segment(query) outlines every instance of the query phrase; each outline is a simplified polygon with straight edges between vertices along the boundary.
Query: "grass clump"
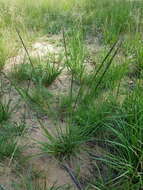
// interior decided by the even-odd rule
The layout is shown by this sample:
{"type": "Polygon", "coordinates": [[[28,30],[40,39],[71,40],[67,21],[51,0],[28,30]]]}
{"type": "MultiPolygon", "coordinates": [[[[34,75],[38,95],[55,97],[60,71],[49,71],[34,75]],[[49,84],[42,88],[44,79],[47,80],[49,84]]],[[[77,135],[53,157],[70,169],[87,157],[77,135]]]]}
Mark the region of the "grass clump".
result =
{"type": "Polygon", "coordinates": [[[12,77],[18,81],[22,81],[29,80],[33,81],[35,84],[47,86],[51,85],[60,74],[62,71],[62,69],[57,66],[53,63],[49,63],[48,61],[46,62],[37,62],[34,64],[25,63],[16,65],[11,73],[11,77],[12,77]]]}
{"type": "Polygon", "coordinates": [[[1,129],[0,132],[0,160],[4,160],[6,158],[11,158],[13,154],[14,159],[15,158],[18,158],[20,155],[23,149],[21,146],[17,145],[17,137],[21,134],[23,130],[23,126],[18,125],[4,124],[6,125],[1,125],[0,128],[1,129]]]}
{"type": "Polygon", "coordinates": [[[85,127],[88,132],[88,134],[90,134],[94,136],[96,136],[96,134],[102,133],[103,129],[104,123],[112,123],[112,116],[114,115],[115,118],[119,116],[120,114],[120,108],[118,108],[118,103],[114,96],[110,97],[110,93],[109,95],[101,97],[97,97],[97,99],[93,101],[92,99],[90,103],[91,104],[80,104],[76,110],[73,114],[72,122],[76,125],[82,128],[83,127],[84,129],[85,127]]]}
{"type": "Polygon", "coordinates": [[[48,91],[48,89],[42,86],[38,86],[40,85],[37,86],[31,90],[29,96],[30,96],[29,100],[32,105],[33,103],[33,106],[31,106],[37,110],[46,112],[50,112],[49,111],[51,107],[53,95],[48,91]]]}
{"type": "MultiPolygon", "coordinates": [[[[102,143],[106,145],[106,155],[100,157],[99,159],[95,154],[93,157],[94,159],[99,160],[105,164],[112,169],[112,173],[114,173],[114,179],[113,177],[109,180],[112,185],[117,183],[121,184],[121,188],[133,189],[137,189],[143,185],[142,182],[143,181],[142,174],[143,170],[142,163],[143,153],[142,148],[143,134],[143,130],[142,126],[143,120],[142,114],[143,110],[142,102],[141,101],[142,97],[141,88],[137,88],[125,99],[123,105],[122,105],[120,114],[117,119],[114,120],[114,123],[105,123],[106,130],[108,135],[105,137],[105,141],[102,143]]],[[[108,184],[108,181],[105,182],[108,184]]]]}
{"type": "Polygon", "coordinates": [[[7,123],[7,124],[3,126],[5,128],[3,132],[4,135],[4,133],[7,134],[14,134],[12,135],[19,137],[17,136],[21,136],[26,129],[27,127],[25,123],[23,122],[19,123],[14,123],[10,124],[12,123],[7,123]]]}
{"type": "MultiPolygon", "coordinates": [[[[2,160],[3,159],[11,156],[14,150],[16,145],[15,142],[10,142],[9,143],[9,139],[8,139],[4,137],[0,137],[0,143],[1,141],[0,150],[0,159],[2,160]]],[[[11,138],[10,140],[11,141],[11,138]]]]}
{"type": "Polygon", "coordinates": [[[42,153],[47,153],[55,156],[61,159],[66,159],[75,154],[80,150],[82,144],[89,140],[90,139],[88,135],[86,133],[86,129],[81,129],[80,131],[80,128],[75,126],[71,127],[70,125],[70,127],[66,127],[65,132],[62,131],[62,129],[57,131],[57,135],[55,136],[50,133],[45,127],[42,127],[44,131],[44,134],[47,139],[47,142],[40,142],[41,146],[41,149],[42,153]]]}
{"type": "Polygon", "coordinates": [[[14,156],[15,158],[19,157],[19,156],[21,153],[21,149],[22,148],[18,147],[15,152],[15,148],[17,146],[17,142],[16,142],[14,137],[9,137],[11,136],[7,137],[3,136],[2,135],[1,133],[0,142],[0,160],[2,160],[6,158],[10,158],[12,155],[14,151],[15,153],[14,152],[14,156]]]}
{"type": "Polygon", "coordinates": [[[77,29],[73,29],[69,36],[67,41],[66,36],[64,36],[64,42],[66,58],[66,63],[67,67],[69,70],[71,74],[76,81],[80,82],[83,74],[84,72],[85,67],[84,63],[85,55],[86,53],[84,44],[83,35],[84,35],[82,30],[81,29],[75,30],[77,29]]]}
{"type": "Polygon", "coordinates": [[[11,112],[11,107],[10,109],[11,104],[11,100],[10,100],[7,102],[5,102],[1,100],[0,103],[0,123],[4,122],[2,121],[6,121],[10,118],[11,112]]]}
{"type": "Polygon", "coordinates": [[[31,78],[32,72],[32,68],[30,64],[28,63],[23,63],[21,64],[15,65],[11,73],[10,72],[10,77],[14,78],[15,80],[19,82],[27,80],[30,80],[31,78]]]}
{"type": "Polygon", "coordinates": [[[50,86],[56,79],[61,73],[62,71],[63,70],[58,67],[60,66],[57,66],[53,63],[47,63],[49,62],[45,63],[46,64],[42,63],[35,66],[33,75],[32,77],[34,82],[40,84],[44,85],[45,86],[50,86]]]}

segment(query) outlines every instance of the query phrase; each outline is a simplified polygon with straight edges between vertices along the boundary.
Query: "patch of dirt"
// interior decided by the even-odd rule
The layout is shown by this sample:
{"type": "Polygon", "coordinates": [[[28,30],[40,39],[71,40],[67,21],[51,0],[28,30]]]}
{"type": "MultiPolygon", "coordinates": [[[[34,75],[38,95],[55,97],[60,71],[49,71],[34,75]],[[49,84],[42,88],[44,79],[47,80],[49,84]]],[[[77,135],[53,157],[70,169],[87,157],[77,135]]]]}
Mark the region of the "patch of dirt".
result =
{"type": "MultiPolygon", "coordinates": [[[[57,44],[55,44],[55,41],[58,39],[58,35],[56,40],[56,38],[47,37],[41,38],[40,39],[36,41],[38,42],[33,43],[31,47],[27,47],[27,50],[31,58],[43,58],[43,57],[52,55],[56,57],[55,58],[56,60],[63,51],[63,48],[57,44]],[[53,44],[51,41],[53,38],[53,44]]],[[[25,48],[21,48],[16,56],[9,58],[6,63],[3,70],[5,72],[9,72],[13,69],[15,65],[24,63],[26,61],[27,57],[26,53],[24,49],[25,48]]]]}

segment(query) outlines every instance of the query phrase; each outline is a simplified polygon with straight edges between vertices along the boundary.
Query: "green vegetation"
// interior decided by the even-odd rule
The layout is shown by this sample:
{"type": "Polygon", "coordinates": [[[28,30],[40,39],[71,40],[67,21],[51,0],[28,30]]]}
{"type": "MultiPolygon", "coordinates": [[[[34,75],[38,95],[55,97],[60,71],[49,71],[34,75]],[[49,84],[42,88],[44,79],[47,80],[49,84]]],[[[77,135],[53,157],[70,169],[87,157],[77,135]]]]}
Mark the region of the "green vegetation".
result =
{"type": "Polygon", "coordinates": [[[66,190],[70,189],[70,186],[66,185],[62,185],[60,186],[55,183],[49,187],[46,181],[46,179],[41,180],[43,181],[38,180],[38,176],[41,174],[36,174],[32,171],[28,171],[26,177],[22,177],[21,176],[20,183],[15,183],[13,184],[13,188],[16,190],[21,190],[19,189],[24,188],[26,190],[66,190]]]}
{"type": "Polygon", "coordinates": [[[70,127],[66,127],[65,132],[62,131],[62,129],[58,129],[57,134],[58,135],[54,136],[44,127],[42,127],[44,131],[44,133],[46,137],[49,141],[45,142],[40,142],[41,146],[42,152],[51,154],[57,157],[62,158],[69,158],[72,154],[76,154],[81,148],[80,145],[85,142],[89,140],[88,134],[86,133],[86,129],[81,129],[78,127],[77,126],[73,127],[74,126],[70,127]]]}
{"type": "Polygon", "coordinates": [[[0,160],[2,160],[8,157],[11,158],[13,155],[13,157],[18,159],[19,158],[21,153],[22,153],[23,148],[22,146],[17,144],[18,136],[21,136],[25,128],[25,125],[21,124],[15,124],[11,125],[9,124],[5,124],[0,127],[1,128],[0,133],[0,160]]]}
{"type": "MultiPolygon", "coordinates": [[[[15,189],[32,190],[59,190],[70,189],[69,180],[65,186],[58,185],[58,183],[53,185],[46,179],[48,174],[44,174],[45,179],[43,184],[41,181],[41,175],[35,178],[34,173],[26,175],[30,168],[35,166],[35,159],[41,156],[45,156],[40,164],[36,161],[38,166],[51,159],[58,161],[59,166],[66,164],[72,170],[68,173],[75,185],[78,189],[89,190],[93,189],[102,190],[139,190],[143,189],[143,79],[143,39],[142,35],[143,25],[143,2],[131,0],[32,0],[0,0],[0,88],[0,164],[5,165],[7,161],[16,178],[13,183],[15,189]],[[86,171],[90,167],[88,175],[81,176],[77,171],[81,171],[83,166],[87,164],[86,171]],[[26,161],[26,167],[19,163],[25,155],[29,157],[26,161]],[[83,160],[84,164],[79,164],[76,169],[73,163],[78,160],[83,160]],[[14,163],[17,163],[18,169],[14,168],[14,163]],[[28,149],[23,149],[26,143],[28,149]],[[21,173],[17,177],[17,172],[21,173]],[[19,184],[17,178],[20,179],[19,184]]],[[[57,169],[63,170],[67,171],[64,166],[57,169]]]]}
{"type": "Polygon", "coordinates": [[[2,122],[7,120],[10,116],[11,112],[10,107],[11,100],[10,100],[7,102],[1,101],[0,104],[0,123],[2,123],[2,122]]]}
{"type": "Polygon", "coordinates": [[[15,79],[20,82],[21,81],[27,80],[31,80],[35,83],[39,85],[49,86],[58,76],[61,73],[62,69],[58,68],[59,67],[54,64],[55,63],[51,63],[51,64],[47,62],[46,63],[42,62],[38,63],[34,62],[35,64],[26,63],[15,65],[11,74],[11,77],[15,79]]]}

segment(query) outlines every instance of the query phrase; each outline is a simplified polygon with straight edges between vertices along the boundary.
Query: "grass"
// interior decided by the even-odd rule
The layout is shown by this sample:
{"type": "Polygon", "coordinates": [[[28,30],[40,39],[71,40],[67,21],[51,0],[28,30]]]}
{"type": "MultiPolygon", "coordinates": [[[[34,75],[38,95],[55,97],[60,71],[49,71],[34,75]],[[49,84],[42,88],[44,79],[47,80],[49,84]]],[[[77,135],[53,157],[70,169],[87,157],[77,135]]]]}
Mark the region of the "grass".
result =
{"type": "Polygon", "coordinates": [[[33,81],[37,83],[42,84],[46,86],[48,86],[52,84],[61,73],[62,69],[61,69],[53,63],[54,64],[47,63],[44,65],[45,64],[40,64],[36,66],[34,70],[35,70],[34,72],[33,81]]]}
{"type": "MultiPolygon", "coordinates": [[[[0,79],[5,84],[1,90],[0,109],[0,160],[3,161],[9,158],[19,158],[23,148],[17,144],[17,139],[21,139],[21,136],[26,129],[28,118],[24,123],[20,124],[13,122],[13,115],[19,114],[23,107],[29,118],[31,113],[34,121],[40,118],[40,125],[45,137],[45,141],[36,142],[42,154],[53,156],[61,162],[68,161],[77,156],[81,157],[81,150],[89,153],[88,157],[92,163],[92,174],[88,177],[81,179],[83,189],[102,189],[100,190],[116,189],[139,190],[143,188],[143,153],[142,149],[143,141],[143,107],[142,98],[143,79],[142,72],[143,68],[142,61],[143,56],[142,39],[143,5],[142,1],[105,0],[72,0],[68,1],[64,0],[59,1],[55,0],[44,1],[46,0],[31,1],[25,0],[0,0],[0,19],[1,23],[0,30],[0,79]],[[64,34],[60,43],[63,47],[64,56],[60,59],[56,60],[56,56],[48,54],[44,57],[40,58],[34,58],[30,57],[32,42],[36,39],[44,35],[48,42],[50,34],[54,36],[64,34]],[[26,57],[22,60],[22,64],[15,64],[11,72],[7,73],[4,69],[8,59],[17,55],[22,46],[26,52],[26,57]],[[12,107],[11,99],[18,97],[23,103],[17,114],[12,107]],[[61,88],[55,89],[53,84],[63,74],[69,79],[61,82],[61,88]],[[5,94],[9,94],[8,90],[9,86],[12,90],[10,101],[3,102],[3,98],[5,94]],[[64,88],[64,82],[68,82],[70,78],[69,90],[64,88]],[[57,125],[49,130],[49,121],[57,125]],[[94,46],[93,51],[90,52],[90,43],[94,46]],[[97,146],[102,150],[98,155],[97,146]],[[39,111],[45,114],[38,114],[39,111]]],[[[36,183],[30,176],[24,183],[14,186],[19,190],[22,186],[25,190],[29,190],[65,189],[54,185],[50,188],[47,184],[36,183]]],[[[24,115],[17,116],[26,119],[24,115]]]]}
{"type": "Polygon", "coordinates": [[[37,178],[30,173],[30,175],[28,172],[27,177],[23,177],[22,175],[21,183],[17,184],[13,184],[13,185],[15,189],[16,190],[21,190],[19,189],[24,188],[24,190],[66,190],[70,189],[70,186],[66,185],[62,185],[60,186],[55,183],[56,184],[51,185],[51,187],[48,186],[46,179],[43,180],[43,178],[40,182],[40,179],[38,182],[37,178]]]}
{"type": "Polygon", "coordinates": [[[15,79],[19,82],[21,81],[30,80],[31,78],[32,68],[30,64],[28,63],[25,64],[24,62],[23,64],[17,65],[14,66],[14,68],[11,73],[11,77],[15,79]]]}
{"type": "Polygon", "coordinates": [[[44,134],[47,139],[47,141],[45,142],[39,142],[41,145],[41,151],[44,153],[54,155],[54,156],[59,158],[60,159],[66,159],[70,157],[72,155],[76,154],[76,152],[80,150],[82,144],[89,140],[89,138],[86,133],[86,129],[81,129],[75,126],[67,126],[65,130],[65,133],[62,129],[58,129],[57,132],[56,136],[52,136],[54,135],[50,133],[47,128],[41,125],[42,129],[44,130],[44,134]]]}
{"type": "Polygon", "coordinates": [[[69,116],[71,112],[71,111],[73,108],[74,103],[76,98],[74,94],[72,95],[72,99],[71,101],[71,97],[68,93],[68,95],[63,94],[65,95],[61,95],[61,97],[59,97],[59,107],[58,105],[59,109],[57,111],[59,112],[57,113],[60,117],[62,119],[63,117],[63,119],[69,116]]]}
{"type": "Polygon", "coordinates": [[[5,64],[6,61],[8,57],[8,52],[6,51],[8,51],[6,47],[5,48],[5,43],[3,39],[0,39],[0,58],[1,56],[0,61],[0,71],[2,69],[5,64]]]}
{"type": "Polygon", "coordinates": [[[121,108],[121,112],[118,118],[118,121],[115,117],[114,123],[105,123],[105,127],[108,135],[105,138],[104,143],[106,144],[107,150],[106,154],[100,158],[95,155],[91,155],[93,159],[99,160],[105,164],[112,169],[112,173],[115,173],[115,176],[108,181],[104,181],[104,184],[108,184],[114,187],[118,183],[120,184],[120,188],[134,189],[138,188],[142,186],[142,155],[143,157],[142,148],[142,129],[141,125],[142,121],[142,106],[140,101],[141,99],[140,89],[136,88],[125,100],[121,108]]]}
{"type": "Polygon", "coordinates": [[[83,32],[81,28],[81,26],[77,26],[81,29],[76,30],[76,28],[71,31],[70,33],[70,37],[67,36],[67,39],[65,35],[64,34],[64,38],[63,36],[65,43],[64,42],[66,58],[66,63],[67,67],[72,75],[77,82],[81,81],[84,71],[85,67],[83,63],[85,59],[86,53],[86,51],[84,45],[83,36],[83,32]]]}
{"type": "Polygon", "coordinates": [[[62,69],[58,67],[60,66],[53,64],[55,63],[49,63],[48,61],[44,62],[38,62],[38,60],[34,60],[34,65],[29,64],[31,63],[24,63],[16,65],[14,67],[10,75],[11,75],[11,77],[20,82],[21,81],[32,80],[35,84],[39,85],[48,86],[52,84],[61,73],[62,71],[62,69]]]}
{"type": "Polygon", "coordinates": [[[32,102],[36,105],[35,106],[37,105],[37,109],[38,107],[41,108],[43,110],[47,111],[49,110],[51,106],[50,106],[52,102],[52,95],[45,87],[41,86],[36,86],[35,88],[31,90],[30,94],[31,100],[31,104],[32,102]]]}
{"type": "MultiPolygon", "coordinates": [[[[9,157],[10,159],[11,157],[11,156],[13,153],[17,144],[15,141],[15,138],[10,137],[6,137],[2,136],[0,138],[1,145],[0,146],[0,159],[2,160],[9,157]]],[[[15,158],[19,157],[19,156],[21,152],[21,148],[19,147],[16,151],[14,155],[15,158]]]]}
{"type": "Polygon", "coordinates": [[[21,135],[25,127],[25,125],[21,124],[20,125],[18,124],[13,125],[9,124],[5,124],[0,126],[1,129],[0,134],[0,160],[3,160],[7,158],[11,158],[14,152],[14,158],[19,158],[22,152],[23,148],[22,146],[18,145],[17,144],[17,137],[21,135]]]}
{"type": "Polygon", "coordinates": [[[2,123],[4,121],[8,120],[10,117],[11,113],[11,109],[10,104],[11,104],[11,100],[10,100],[7,102],[0,101],[0,123],[2,123]]]}
{"type": "Polygon", "coordinates": [[[141,133],[141,129],[138,125],[132,126],[122,121],[121,121],[117,123],[116,122],[117,129],[115,129],[115,126],[110,125],[106,126],[109,130],[109,131],[113,136],[111,140],[109,137],[105,140],[107,144],[108,150],[107,155],[105,155],[100,158],[99,159],[96,155],[92,155],[93,160],[94,159],[99,160],[106,164],[110,168],[112,169],[112,174],[115,173],[115,175],[108,181],[104,181],[104,184],[109,184],[109,186],[115,186],[117,182],[118,183],[120,184],[121,188],[134,189],[138,187],[138,188],[142,186],[142,168],[141,163],[142,157],[141,144],[140,138],[142,138],[140,134],[141,133]],[[137,131],[139,131],[139,136],[137,136],[137,131]],[[135,136],[134,134],[133,136],[134,132],[135,130],[135,136]]]}

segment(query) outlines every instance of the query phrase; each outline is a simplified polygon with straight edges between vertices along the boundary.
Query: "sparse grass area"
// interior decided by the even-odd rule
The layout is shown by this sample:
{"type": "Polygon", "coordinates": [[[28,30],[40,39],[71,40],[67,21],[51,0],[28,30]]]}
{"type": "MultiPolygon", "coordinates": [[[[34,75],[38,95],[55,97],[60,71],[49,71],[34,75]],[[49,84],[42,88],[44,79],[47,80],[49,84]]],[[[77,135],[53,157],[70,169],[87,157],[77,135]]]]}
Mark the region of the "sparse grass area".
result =
{"type": "Polygon", "coordinates": [[[61,185],[61,186],[54,184],[50,187],[46,184],[46,181],[41,183],[40,181],[36,181],[36,179],[34,182],[33,176],[29,176],[31,177],[27,177],[27,179],[23,179],[23,182],[21,184],[17,184],[13,185],[15,189],[16,190],[21,190],[19,189],[24,188],[24,190],[67,190],[71,189],[70,186],[66,185],[61,185]]]}
{"type": "MultiPolygon", "coordinates": [[[[10,158],[10,164],[13,159],[18,159],[22,156],[23,146],[19,145],[18,138],[21,143],[26,126],[30,127],[28,131],[27,138],[30,143],[35,135],[39,134],[35,144],[30,145],[30,154],[27,150],[33,165],[35,159],[30,155],[33,150],[36,158],[39,150],[42,155],[48,156],[42,160],[44,161],[54,157],[62,163],[70,161],[79,157],[84,160],[81,153],[85,152],[88,156],[90,168],[90,176],[84,176],[77,180],[82,184],[81,187],[76,182],[77,176],[73,176],[73,172],[72,163],[70,177],[78,189],[89,190],[93,189],[102,190],[116,189],[119,190],[141,190],[143,186],[143,100],[143,40],[142,35],[143,25],[143,1],[115,0],[42,0],[0,0],[0,76],[1,83],[0,100],[0,163],[10,158]],[[46,41],[42,47],[36,44],[35,49],[32,42],[43,37],[46,41]],[[37,49],[39,48],[41,54],[34,57],[32,53],[37,49]],[[49,52],[45,54],[43,52],[47,43],[49,43],[48,50],[49,52]],[[6,65],[13,63],[10,71],[5,69],[6,65]],[[56,45],[61,44],[61,51],[57,52],[56,45]],[[43,138],[39,140],[41,128],[43,133],[43,138]],[[18,55],[20,58],[19,63],[15,62],[18,55]],[[25,53],[25,57],[23,59],[23,49],[25,53]],[[18,123],[19,119],[25,122],[18,123]],[[61,38],[55,40],[57,36],[61,38]]],[[[48,179],[41,183],[40,178],[35,179],[32,173],[28,178],[23,176],[23,182],[19,183],[15,182],[14,188],[28,190],[55,190],[70,189],[70,186],[65,186],[53,185],[52,187],[47,184],[48,179]]]]}

